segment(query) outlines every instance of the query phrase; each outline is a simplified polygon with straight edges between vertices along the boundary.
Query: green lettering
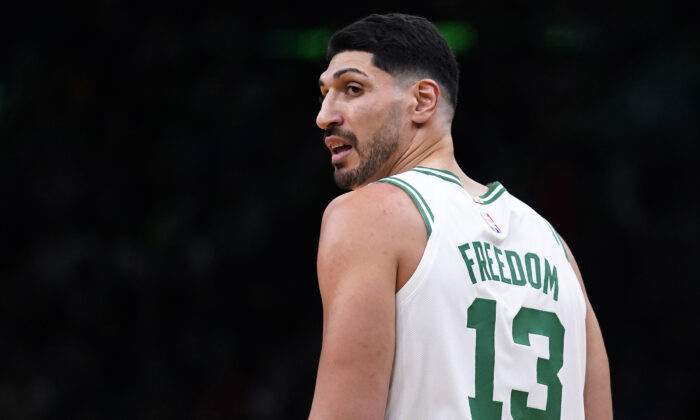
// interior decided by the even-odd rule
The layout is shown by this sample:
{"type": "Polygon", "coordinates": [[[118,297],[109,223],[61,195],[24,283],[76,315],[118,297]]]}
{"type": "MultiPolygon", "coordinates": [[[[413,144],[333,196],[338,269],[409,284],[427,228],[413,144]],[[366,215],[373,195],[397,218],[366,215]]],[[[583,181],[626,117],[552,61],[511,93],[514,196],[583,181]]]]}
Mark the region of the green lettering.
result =
{"type": "Polygon", "coordinates": [[[482,281],[487,280],[491,280],[491,278],[486,267],[486,261],[481,243],[475,240],[472,244],[473,248],[477,261],[480,271],[481,279],[482,281]]]}
{"type": "Polygon", "coordinates": [[[557,270],[556,266],[552,265],[550,270],[550,265],[547,259],[545,257],[545,269],[544,278],[543,293],[547,294],[549,290],[553,290],[553,298],[556,302],[558,299],[558,283],[557,270]]]}
{"type": "Polygon", "coordinates": [[[476,279],[472,267],[474,265],[474,261],[468,257],[466,251],[470,249],[469,245],[470,244],[466,243],[458,247],[466,266],[472,284],[476,284],[476,279]]]}
{"type": "Polygon", "coordinates": [[[499,256],[503,253],[502,252],[499,248],[494,245],[493,247],[496,261],[497,263],[501,281],[510,284],[511,280],[504,275],[503,271],[504,263],[500,260],[499,256]]]}
{"type": "Polygon", "coordinates": [[[536,419],[547,420],[561,419],[562,389],[562,384],[558,376],[564,362],[563,358],[565,329],[555,313],[523,307],[513,319],[513,341],[518,344],[530,346],[530,333],[548,337],[549,345],[549,359],[537,358],[537,383],[547,386],[547,401],[545,410],[536,409],[527,406],[528,392],[515,389],[511,390],[511,415],[514,420],[536,419]]]}
{"type": "Polygon", "coordinates": [[[527,253],[525,256],[525,263],[527,272],[528,280],[530,284],[533,288],[538,289],[541,287],[541,283],[540,262],[539,258],[536,254],[532,253],[527,253]],[[534,270],[534,277],[533,274],[533,268],[534,270]]]}
{"type": "Polygon", "coordinates": [[[489,255],[489,250],[492,246],[488,243],[484,242],[483,244],[484,248],[484,252],[486,257],[487,263],[488,261],[487,267],[491,277],[493,281],[498,281],[500,280],[498,276],[494,274],[492,264],[493,264],[493,260],[489,255]]]}
{"type": "Polygon", "coordinates": [[[506,259],[509,266],[512,277],[512,284],[515,285],[522,286],[526,284],[526,280],[525,275],[521,261],[520,257],[516,252],[509,250],[505,250],[506,259]],[[517,273],[514,266],[514,265],[514,261],[517,266],[517,273]],[[519,277],[517,276],[519,272],[519,277]]]}
{"type": "Polygon", "coordinates": [[[469,406],[472,419],[487,420],[500,420],[502,413],[502,402],[493,400],[494,394],[495,342],[496,308],[496,301],[477,297],[469,307],[467,313],[467,327],[475,330],[476,334],[475,357],[475,388],[474,397],[468,397],[469,406]]]}

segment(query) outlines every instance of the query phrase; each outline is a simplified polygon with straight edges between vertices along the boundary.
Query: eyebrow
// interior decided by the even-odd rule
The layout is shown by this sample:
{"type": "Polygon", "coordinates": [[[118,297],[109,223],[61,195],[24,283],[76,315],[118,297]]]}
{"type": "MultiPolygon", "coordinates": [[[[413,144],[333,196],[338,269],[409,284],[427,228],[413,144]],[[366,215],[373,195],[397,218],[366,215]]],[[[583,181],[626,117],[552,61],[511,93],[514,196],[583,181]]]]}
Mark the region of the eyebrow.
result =
{"type": "MultiPolygon", "coordinates": [[[[344,68],[337,71],[333,74],[333,79],[336,79],[346,73],[355,73],[360,74],[368,78],[370,77],[364,72],[356,68],[350,67],[348,68],[344,68]]],[[[323,80],[319,79],[319,86],[324,86],[323,80]]]]}

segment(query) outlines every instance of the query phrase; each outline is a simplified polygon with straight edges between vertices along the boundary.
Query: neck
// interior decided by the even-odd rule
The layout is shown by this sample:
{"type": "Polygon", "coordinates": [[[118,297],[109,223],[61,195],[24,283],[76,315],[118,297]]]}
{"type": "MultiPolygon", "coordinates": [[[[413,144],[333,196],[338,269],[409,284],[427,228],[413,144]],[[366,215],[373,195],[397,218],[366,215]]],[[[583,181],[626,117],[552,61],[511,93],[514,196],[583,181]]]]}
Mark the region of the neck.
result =
{"type": "Polygon", "coordinates": [[[451,135],[448,133],[440,136],[425,137],[416,135],[390,168],[390,174],[395,174],[407,171],[416,166],[433,166],[439,168],[459,168],[454,157],[454,152],[451,135]]]}
{"type": "Polygon", "coordinates": [[[389,175],[405,172],[417,166],[423,166],[441,169],[449,170],[459,177],[466,191],[473,196],[478,196],[483,194],[487,191],[487,187],[473,180],[466,175],[459,166],[454,155],[453,141],[450,132],[441,135],[429,136],[415,136],[391,167],[389,175]]]}

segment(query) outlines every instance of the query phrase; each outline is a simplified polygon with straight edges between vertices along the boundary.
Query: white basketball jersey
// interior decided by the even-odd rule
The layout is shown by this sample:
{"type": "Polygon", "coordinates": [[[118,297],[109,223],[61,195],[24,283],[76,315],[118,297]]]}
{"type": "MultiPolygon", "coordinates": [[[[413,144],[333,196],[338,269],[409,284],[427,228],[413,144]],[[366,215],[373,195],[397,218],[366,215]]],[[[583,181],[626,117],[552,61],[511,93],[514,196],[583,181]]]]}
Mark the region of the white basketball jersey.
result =
{"type": "Polygon", "coordinates": [[[396,349],[386,414],[387,419],[462,419],[485,420],[518,419],[584,419],[583,394],[586,368],[585,305],[584,296],[558,235],[548,222],[528,206],[508,193],[500,183],[492,183],[484,195],[474,199],[464,190],[457,176],[447,171],[416,166],[413,170],[380,180],[403,189],[413,201],[424,220],[429,237],[421,261],[410,279],[396,295],[396,349]]]}

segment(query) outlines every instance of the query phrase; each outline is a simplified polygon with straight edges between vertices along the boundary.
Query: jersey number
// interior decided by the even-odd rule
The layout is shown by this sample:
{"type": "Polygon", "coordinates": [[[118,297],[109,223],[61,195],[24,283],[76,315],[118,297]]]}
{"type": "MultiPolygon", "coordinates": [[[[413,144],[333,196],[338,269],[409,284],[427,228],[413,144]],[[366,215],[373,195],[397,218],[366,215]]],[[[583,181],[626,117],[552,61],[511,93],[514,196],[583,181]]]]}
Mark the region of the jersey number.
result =
{"type": "MultiPolygon", "coordinates": [[[[561,415],[562,385],[557,375],[563,364],[563,351],[564,327],[555,313],[522,307],[513,320],[512,333],[514,343],[530,346],[529,333],[549,337],[549,359],[537,358],[537,382],[547,386],[547,401],[545,410],[527,407],[528,392],[511,390],[511,415],[514,420],[534,419],[543,420],[559,420],[561,415]]],[[[496,301],[477,297],[468,309],[467,327],[476,330],[475,369],[475,397],[469,397],[469,404],[472,420],[501,420],[502,402],[493,400],[495,352],[494,341],[496,314],[496,301]]]]}

